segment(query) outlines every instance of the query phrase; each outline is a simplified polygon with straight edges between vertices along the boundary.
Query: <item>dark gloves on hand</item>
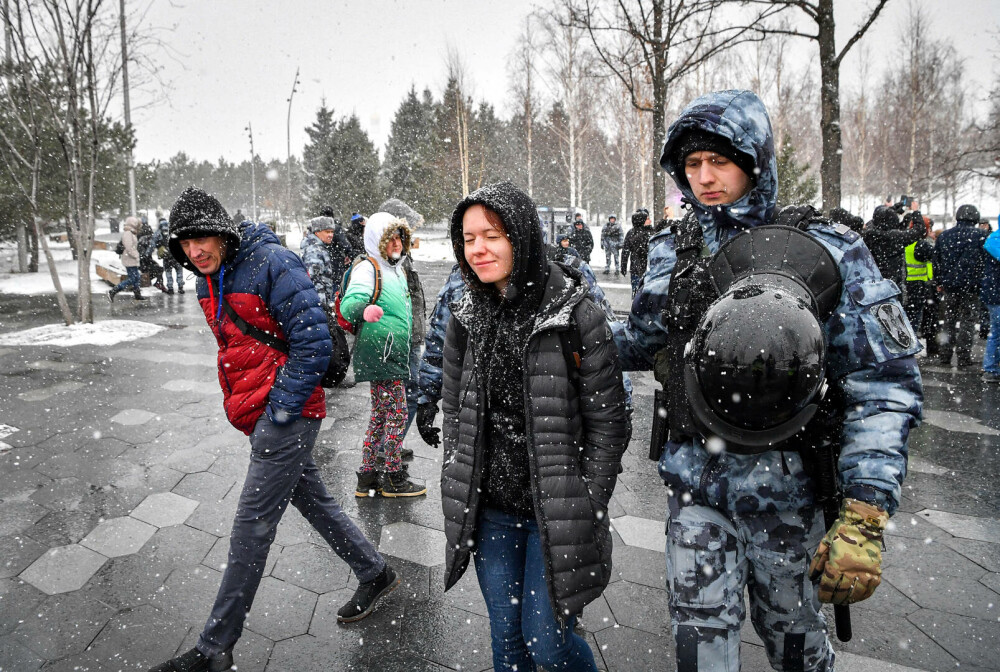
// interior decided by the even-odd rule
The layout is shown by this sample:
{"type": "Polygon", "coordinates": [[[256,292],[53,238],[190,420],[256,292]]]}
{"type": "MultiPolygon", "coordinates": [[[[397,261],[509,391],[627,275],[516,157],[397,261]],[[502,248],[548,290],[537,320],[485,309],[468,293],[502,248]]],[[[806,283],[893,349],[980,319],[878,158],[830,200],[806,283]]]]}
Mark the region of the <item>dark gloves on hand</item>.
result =
{"type": "Polygon", "coordinates": [[[436,403],[426,402],[418,405],[416,419],[417,428],[421,437],[424,442],[433,447],[437,447],[440,443],[440,429],[433,426],[434,420],[438,410],[436,403]]]}

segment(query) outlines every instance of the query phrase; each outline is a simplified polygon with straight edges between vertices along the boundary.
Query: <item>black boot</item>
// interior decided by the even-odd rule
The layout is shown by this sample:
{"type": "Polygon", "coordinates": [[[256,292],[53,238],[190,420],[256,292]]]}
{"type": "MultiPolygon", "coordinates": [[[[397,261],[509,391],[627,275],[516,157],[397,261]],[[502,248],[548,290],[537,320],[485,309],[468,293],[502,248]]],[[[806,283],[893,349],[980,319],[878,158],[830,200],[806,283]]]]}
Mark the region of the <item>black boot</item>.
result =
{"type": "Polygon", "coordinates": [[[421,486],[409,480],[408,470],[405,466],[396,472],[387,472],[381,475],[381,482],[380,491],[383,497],[391,498],[402,497],[412,497],[426,495],[427,489],[425,486],[421,486]]]}
{"type": "Polygon", "coordinates": [[[134,291],[134,299],[138,301],[142,301],[147,300],[147,297],[143,296],[139,288],[135,288],[134,291]]]}
{"type": "Polygon", "coordinates": [[[382,572],[372,581],[360,584],[349,602],[338,610],[338,621],[344,623],[357,621],[363,619],[374,610],[379,599],[385,596],[397,587],[401,581],[392,568],[387,563],[382,572]]]}
{"type": "Polygon", "coordinates": [[[192,649],[151,669],[149,672],[223,672],[232,668],[233,664],[232,650],[210,657],[206,656],[196,649],[192,649]]]}
{"type": "Polygon", "coordinates": [[[180,294],[185,294],[185,292],[182,286],[179,286],[177,290],[177,293],[180,294]]]}
{"type": "Polygon", "coordinates": [[[166,290],[166,294],[171,295],[175,294],[174,293],[174,289],[172,287],[168,287],[166,290]]]}
{"type": "Polygon", "coordinates": [[[368,472],[356,472],[358,482],[355,493],[356,497],[366,497],[378,495],[381,491],[378,472],[373,470],[368,472]]]}
{"type": "Polygon", "coordinates": [[[109,300],[112,304],[114,301],[115,297],[120,290],[116,288],[112,288],[108,293],[109,300]]]}

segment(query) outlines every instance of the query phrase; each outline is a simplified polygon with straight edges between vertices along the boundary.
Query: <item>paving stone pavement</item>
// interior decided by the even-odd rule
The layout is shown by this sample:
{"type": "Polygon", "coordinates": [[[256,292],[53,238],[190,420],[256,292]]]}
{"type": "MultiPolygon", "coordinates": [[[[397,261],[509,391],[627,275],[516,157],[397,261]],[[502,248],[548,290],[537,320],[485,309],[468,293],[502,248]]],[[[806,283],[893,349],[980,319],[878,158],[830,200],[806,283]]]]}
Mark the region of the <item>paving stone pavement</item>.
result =
{"type": "MultiPolygon", "coordinates": [[[[228,535],[248,458],[248,440],[225,421],[214,363],[215,343],[192,294],[154,297],[143,306],[127,301],[98,305],[98,318],[137,319],[169,327],[152,337],[108,347],[5,346],[0,351],[0,573],[0,672],[42,670],[143,670],[193,645],[208,613],[226,561],[228,535]]],[[[290,509],[282,522],[235,660],[241,672],[298,670],[491,670],[488,620],[474,572],[468,572],[453,590],[443,593],[443,520],[440,508],[440,452],[423,444],[414,431],[405,444],[415,451],[410,473],[428,484],[428,497],[405,501],[352,496],[368,405],[367,385],[332,391],[314,455],[329,490],[403,575],[403,585],[370,618],[349,626],[338,625],[334,614],[353,592],[357,579],[295,510],[290,509]]],[[[887,531],[884,582],[872,599],[854,607],[854,641],[838,643],[838,670],[902,672],[1000,669],[1000,491],[1000,387],[980,385],[977,372],[924,366],[927,422],[913,434],[902,506],[887,531]]],[[[635,432],[612,504],[615,576],[604,595],[587,607],[580,621],[601,667],[611,671],[675,669],[664,583],[664,488],[646,454],[652,408],[652,377],[637,374],[635,432]]],[[[51,298],[3,296],[0,302],[0,334],[60,321],[51,298]]],[[[748,622],[744,628],[743,670],[770,670],[761,642],[748,622]]],[[[442,283],[450,265],[439,263],[420,268],[430,298],[442,283]]],[[[628,289],[612,287],[608,292],[616,309],[627,310],[628,289]]]]}

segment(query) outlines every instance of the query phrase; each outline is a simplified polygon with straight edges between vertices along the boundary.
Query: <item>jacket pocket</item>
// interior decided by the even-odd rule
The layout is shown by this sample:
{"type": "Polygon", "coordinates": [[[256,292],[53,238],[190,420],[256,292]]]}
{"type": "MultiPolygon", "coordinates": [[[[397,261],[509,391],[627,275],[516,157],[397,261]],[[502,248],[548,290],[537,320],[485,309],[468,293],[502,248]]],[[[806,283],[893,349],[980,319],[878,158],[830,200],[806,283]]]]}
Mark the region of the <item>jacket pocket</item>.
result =
{"type": "Polygon", "coordinates": [[[920,343],[899,302],[900,290],[892,280],[883,279],[875,281],[856,282],[847,286],[847,291],[862,320],[864,327],[866,340],[876,360],[882,362],[915,354],[921,349],[920,343]]]}

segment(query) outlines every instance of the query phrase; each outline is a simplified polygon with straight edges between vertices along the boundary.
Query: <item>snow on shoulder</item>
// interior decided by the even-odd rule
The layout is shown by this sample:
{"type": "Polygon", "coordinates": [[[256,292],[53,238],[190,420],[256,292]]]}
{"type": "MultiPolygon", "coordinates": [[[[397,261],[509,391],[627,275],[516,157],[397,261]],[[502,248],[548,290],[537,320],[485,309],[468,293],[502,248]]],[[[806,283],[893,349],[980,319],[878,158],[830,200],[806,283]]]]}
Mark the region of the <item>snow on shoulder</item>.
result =
{"type": "Polygon", "coordinates": [[[67,326],[62,324],[47,325],[21,331],[0,334],[0,346],[26,346],[38,345],[67,347],[78,345],[114,345],[119,343],[148,337],[167,329],[163,326],[134,320],[106,320],[92,324],[84,323],[67,326]]]}

